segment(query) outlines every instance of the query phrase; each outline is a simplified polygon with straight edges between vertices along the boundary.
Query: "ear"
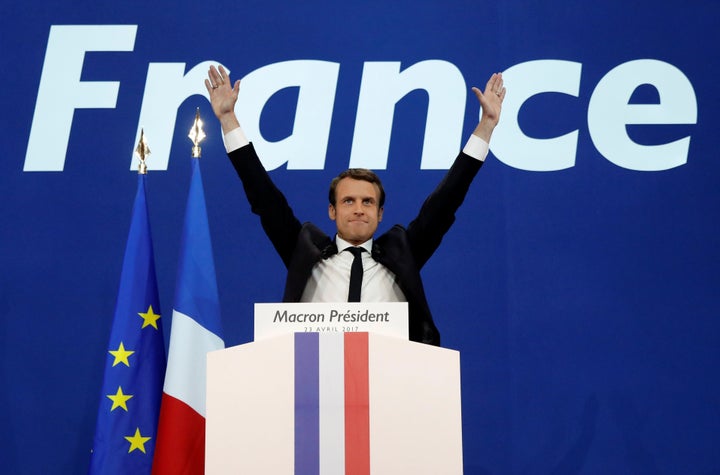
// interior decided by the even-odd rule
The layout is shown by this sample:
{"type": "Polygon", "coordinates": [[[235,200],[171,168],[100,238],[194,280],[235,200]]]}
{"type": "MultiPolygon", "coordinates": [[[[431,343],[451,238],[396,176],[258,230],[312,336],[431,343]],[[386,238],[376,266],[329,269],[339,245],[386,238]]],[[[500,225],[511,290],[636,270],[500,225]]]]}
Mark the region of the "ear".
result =
{"type": "Polygon", "coordinates": [[[329,204],[328,209],[328,214],[330,219],[334,221],[336,220],[336,212],[335,207],[331,204],[329,204]]]}
{"type": "Polygon", "coordinates": [[[378,222],[381,222],[382,220],[384,208],[382,207],[380,207],[378,211],[378,222]]]}

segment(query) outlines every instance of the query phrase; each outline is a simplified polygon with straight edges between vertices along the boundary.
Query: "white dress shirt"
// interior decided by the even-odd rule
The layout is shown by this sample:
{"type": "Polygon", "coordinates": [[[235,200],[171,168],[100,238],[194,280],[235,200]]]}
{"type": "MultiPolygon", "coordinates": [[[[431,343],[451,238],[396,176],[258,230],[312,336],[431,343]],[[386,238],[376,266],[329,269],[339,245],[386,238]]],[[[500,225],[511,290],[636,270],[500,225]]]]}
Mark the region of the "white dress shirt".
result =
{"type": "MultiPolygon", "coordinates": [[[[353,245],[336,235],[335,240],[338,249],[338,253],[326,259],[319,261],[313,268],[300,301],[305,302],[346,302],[348,297],[351,267],[354,257],[350,252],[342,252],[353,245]]],[[[374,260],[371,255],[373,239],[369,240],[357,247],[363,247],[367,252],[362,252],[363,276],[360,302],[405,302],[406,298],[397,283],[395,274],[374,260]]]]}

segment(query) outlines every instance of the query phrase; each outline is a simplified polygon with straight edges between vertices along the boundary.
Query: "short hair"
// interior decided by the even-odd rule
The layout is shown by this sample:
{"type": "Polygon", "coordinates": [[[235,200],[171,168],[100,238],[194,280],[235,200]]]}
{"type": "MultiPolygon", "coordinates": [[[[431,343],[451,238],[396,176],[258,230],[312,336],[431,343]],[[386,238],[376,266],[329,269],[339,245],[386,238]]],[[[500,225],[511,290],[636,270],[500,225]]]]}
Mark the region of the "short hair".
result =
{"type": "Polygon", "coordinates": [[[379,206],[381,209],[384,205],[385,199],[385,192],[380,178],[372,171],[368,169],[358,168],[352,168],[342,172],[331,181],[329,192],[329,201],[332,206],[336,206],[336,189],[339,182],[344,178],[348,178],[365,181],[378,186],[380,194],[379,199],[379,206]]]}

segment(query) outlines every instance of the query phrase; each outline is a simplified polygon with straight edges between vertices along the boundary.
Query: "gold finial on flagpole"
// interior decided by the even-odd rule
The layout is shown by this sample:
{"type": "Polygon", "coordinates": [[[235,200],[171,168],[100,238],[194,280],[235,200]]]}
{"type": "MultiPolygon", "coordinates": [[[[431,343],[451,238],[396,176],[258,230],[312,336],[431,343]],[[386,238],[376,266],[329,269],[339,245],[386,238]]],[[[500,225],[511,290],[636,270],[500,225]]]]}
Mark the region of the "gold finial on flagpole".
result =
{"type": "Polygon", "coordinates": [[[206,137],[202,127],[204,122],[200,119],[199,110],[197,107],[196,112],[195,120],[193,125],[188,136],[193,141],[192,156],[194,158],[199,158],[201,155],[201,148],[199,145],[202,140],[206,137]]]}
{"type": "Polygon", "coordinates": [[[139,160],[138,174],[147,174],[147,166],[145,162],[147,156],[151,153],[144,135],[144,129],[141,129],[141,134],[137,148],[135,150],[135,154],[138,156],[139,160]]]}

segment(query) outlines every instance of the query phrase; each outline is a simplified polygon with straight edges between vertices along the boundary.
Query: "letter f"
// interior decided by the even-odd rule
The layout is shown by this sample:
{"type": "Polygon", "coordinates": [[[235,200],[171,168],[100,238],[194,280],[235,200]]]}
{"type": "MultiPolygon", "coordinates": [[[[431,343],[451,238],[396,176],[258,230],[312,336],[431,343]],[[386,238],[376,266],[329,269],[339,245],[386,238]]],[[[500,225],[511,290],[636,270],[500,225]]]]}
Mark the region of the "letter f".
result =
{"type": "Polygon", "coordinates": [[[133,51],[137,25],[53,25],[51,27],[24,166],[24,171],[63,171],[74,111],[79,108],[115,108],[119,87],[119,82],[96,82],[80,81],[84,58],[86,51],[133,51]]]}

